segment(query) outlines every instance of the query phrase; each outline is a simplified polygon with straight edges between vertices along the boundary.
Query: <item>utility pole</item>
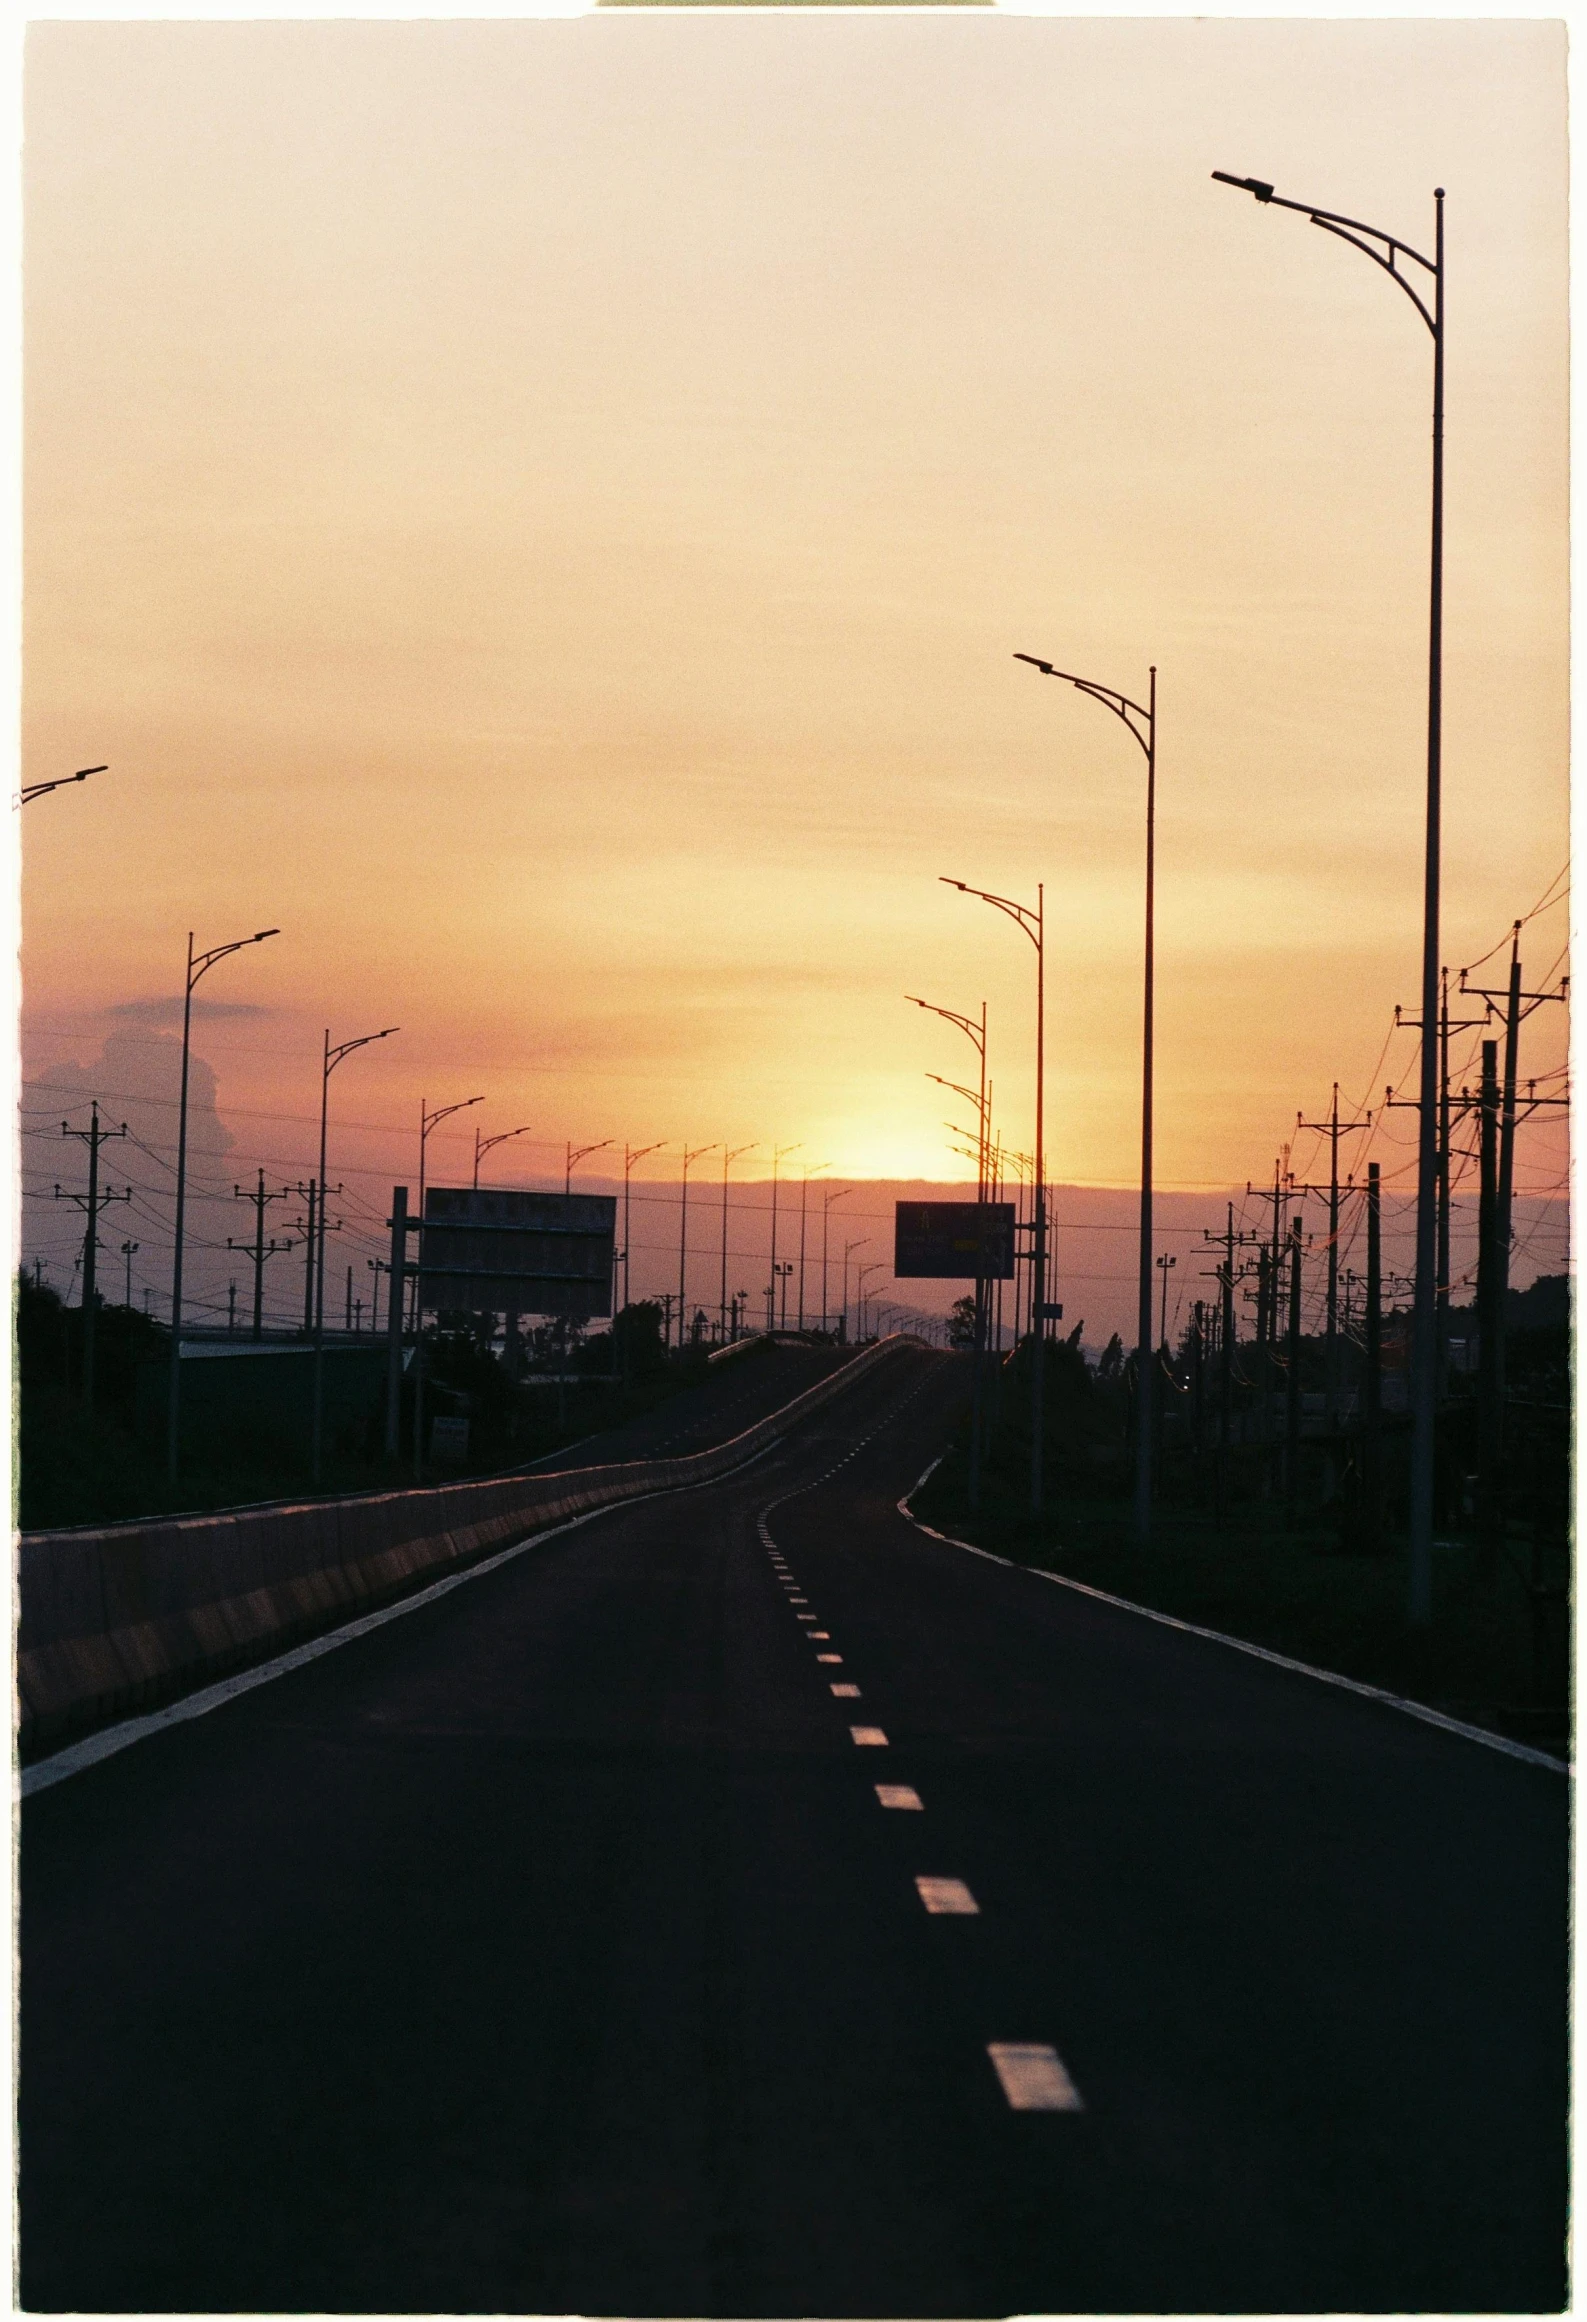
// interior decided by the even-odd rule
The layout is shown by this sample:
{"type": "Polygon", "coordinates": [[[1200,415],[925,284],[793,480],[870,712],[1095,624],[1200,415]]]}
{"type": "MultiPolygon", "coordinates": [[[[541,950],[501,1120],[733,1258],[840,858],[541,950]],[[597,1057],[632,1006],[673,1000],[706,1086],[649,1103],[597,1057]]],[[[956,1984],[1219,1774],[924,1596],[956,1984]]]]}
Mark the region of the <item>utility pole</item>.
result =
{"type": "Polygon", "coordinates": [[[1479,1245],[1477,1307],[1479,1342],[1478,1397],[1478,1496],[1479,1568],[1489,1582],[1496,1576],[1502,1528],[1501,1460],[1502,1418],[1499,1353],[1503,1332],[1498,1224],[1498,1173],[1497,1158],[1499,1095],[1496,1041],[1481,1043],[1479,1245]]]}
{"type": "Polygon", "coordinates": [[[1298,1507],[1301,1425],[1302,1220],[1297,1214],[1291,1218],[1289,1238],[1289,1307],[1287,1345],[1288,1373],[1286,1383],[1286,1452],[1285,1497],[1292,1522],[1298,1507]]]}
{"type": "Polygon", "coordinates": [[[1236,1248],[1249,1246],[1258,1238],[1248,1231],[1235,1231],[1231,1201],[1226,1206],[1226,1229],[1221,1237],[1204,1228],[1204,1240],[1215,1244],[1221,1242],[1225,1255],[1215,1271],[1220,1291],[1221,1316],[1219,1353],[1220,1435],[1215,1487],[1217,1515],[1224,1514],[1226,1499],[1226,1474],[1232,1442],[1233,1368],[1236,1333],[1234,1296],[1236,1248]]]}
{"type": "Polygon", "coordinates": [[[1307,1122],[1297,1113],[1297,1130],[1312,1130],[1329,1135],[1330,1169],[1328,1187],[1296,1186],[1293,1190],[1302,1195],[1327,1193],[1328,1206],[1327,1279],[1325,1316],[1325,1419],[1329,1432],[1337,1425],[1338,1383],[1338,1260],[1340,1187],[1338,1161],[1339,1135],[1370,1127],[1372,1116],[1369,1111],[1361,1121],[1340,1123],[1338,1102],[1339,1090],[1337,1080],[1333,1083],[1330,1115],[1326,1122],[1307,1122]]]}
{"type": "MultiPolygon", "coordinates": [[[[125,1304],[128,1311],[132,1309],[131,1257],[139,1251],[140,1245],[134,1240],[129,1239],[119,1246],[126,1264],[125,1304]]],[[[35,1265],[37,1278],[37,1259],[35,1265]]]]}
{"type": "MultiPolygon", "coordinates": [[[[1451,1020],[1449,1013],[1448,967],[1440,969],[1439,1052],[1437,1083],[1437,1126],[1434,1177],[1436,1204],[1434,1310],[1435,1389],[1441,1398],[1447,1384],[1450,1291],[1451,1287],[1452,1123],[1455,1110],[1450,1097],[1449,1048],[1451,1035],[1479,1028],[1487,1021],[1489,1011],[1474,1019],[1451,1020]]],[[[1420,1099],[1399,1099],[1392,1088],[1385,1089],[1385,1106],[1420,1112],[1420,1099]]],[[[1395,1028],[1422,1030],[1422,1018],[1408,1016],[1400,1006],[1395,1007],[1395,1028]]]]}
{"type": "Polygon", "coordinates": [[[92,1100],[90,1129],[77,1131],[63,1121],[61,1135],[87,1144],[89,1160],[88,1190],[84,1196],[55,1187],[55,1199],[64,1199],[85,1212],[87,1221],[83,1245],[82,1336],[82,1389],[85,1406],[91,1409],[94,1397],[96,1282],[97,1227],[100,1213],[114,1202],[130,1202],[130,1187],[118,1192],[107,1188],[102,1194],[99,1185],[99,1149],[108,1137],[127,1137],[126,1123],[114,1131],[101,1127],[96,1100],[92,1100]]]}
{"type": "Polygon", "coordinates": [[[307,1338],[313,1334],[314,1310],[315,1258],[317,1245],[316,1224],[316,1207],[319,1196],[317,1182],[312,1179],[305,1185],[300,1184],[295,1190],[306,1199],[307,1211],[303,1246],[306,1252],[305,1297],[303,1335],[307,1338]]]}
{"type": "Polygon", "coordinates": [[[1505,1011],[1505,1048],[1496,1194],[1495,1259],[1499,1287],[1496,1293],[1499,1321],[1497,1396],[1502,1414],[1505,1364],[1503,1339],[1512,1233],[1513,1169],[1517,1106],[1519,1024],[1542,1004],[1566,1000],[1570,978],[1562,977],[1556,990],[1531,993],[1522,990],[1522,968],[1519,956],[1519,938],[1522,922],[1516,921],[1512,931],[1512,948],[1507,987],[1503,994],[1468,985],[1469,969],[1460,970],[1460,994],[1482,999],[1491,1010],[1502,997],[1505,1011]]]}
{"type": "Polygon", "coordinates": [[[247,1193],[239,1186],[234,1185],[234,1198],[252,1201],[256,1210],[256,1228],[252,1245],[228,1237],[226,1248],[250,1250],[254,1267],[253,1318],[251,1336],[256,1342],[262,1337],[262,1300],[264,1267],[268,1257],[287,1251],[293,1246],[290,1241],[277,1242],[273,1238],[266,1244],[265,1231],[266,1207],[271,1201],[288,1198],[292,1188],[283,1187],[277,1192],[266,1192],[264,1172],[260,1167],[256,1191],[247,1193]]]}
{"type": "Polygon", "coordinates": [[[418,1224],[407,1215],[408,1187],[394,1186],[390,1227],[392,1236],[388,1272],[388,1363],[386,1419],[384,1448],[388,1460],[398,1457],[400,1441],[400,1410],[404,1305],[403,1286],[407,1260],[407,1234],[418,1224]]]}
{"type": "Polygon", "coordinates": [[[1248,1182],[1246,1197],[1272,1203],[1272,1221],[1265,1266],[1258,1265],[1258,1291],[1257,1364],[1261,1395],[1261,1433],[1264,1441],[1272,1441],[1273,1372],[1277,1339],[1277,1316],[1282,1248],[1285,1232],[1284,1205],[1294,1198],[1293,1182],[1289,1172],[1290,1147],[1284,1146],[1276,1159],[1273,1188],[1256,1188],[1248,1182]]]}
{"type": "Polygon", "coordinates": [[[1364,1388],[1362,1418],[1362,1542],[1368,1550],[1377,1550],[1381,1541],[1382,1503],[1382,1336],[1381,1203],[1380,1164],[1369,1162],[1367,1193],[1367,1255],[1364,1388]]]}

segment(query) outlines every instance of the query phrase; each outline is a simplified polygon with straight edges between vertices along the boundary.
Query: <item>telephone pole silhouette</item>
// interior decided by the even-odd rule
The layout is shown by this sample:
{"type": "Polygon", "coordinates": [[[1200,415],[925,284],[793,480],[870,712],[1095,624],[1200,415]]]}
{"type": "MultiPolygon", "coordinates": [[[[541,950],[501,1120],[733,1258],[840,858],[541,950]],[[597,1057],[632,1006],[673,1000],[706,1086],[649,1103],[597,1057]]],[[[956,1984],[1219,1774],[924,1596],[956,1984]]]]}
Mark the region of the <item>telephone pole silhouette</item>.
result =
{"type": "Polygon", "coordinates": [[[251,1336],[256,1342],[262,1337],[262,1299],[264,1268],[269,1257],[290,1250],[294,1245],[289,1241],[265,1240],[266,1207],[270,1202],[289,1198],[292,1189],[284,1186],[277,1191],[266,1192],[263,1168],[259,1168],[257,1190],[247,1193],[239,1186],[234,1186],[234,1198],[249,1200],[256,1208],[256,1229],[252,1244],[228,1237],[227,1248],[245,1250],[251,1255],[254,1269],[254,1292],[251,1336]]]}
{"type": "Polygon", "coordinates": [[[1490,1012],[1503,1000],[1505,1029],[1502,1102],[1498,1134],[1494,1258],[1497,1276],[1496,1300],[1499,1332],[1497,1390],[1501,1408],[1504,1391],[1503,1319],[1507,1300],[1512,1221],[1515,1132],[1517,1125],[1517,1078],[1520,1023],[1545,1002],[1563,1002],[1568,996],[1569,977],[1562,977],[1556,990],[1531,993],[1523,990],[1519,938],[1523,922],[1514,922],[1508,982],[1503,994],[1468,985],[1468,969],[1460,970],[1459,993],[1483,1000],[1490,1012]]]}
{"type": "Polygon", "coordinates": [[[1338,1082],[1333,1082],[1330,1115],[1326,1122],[1307,1122],[1297,1113],[1296,1128],[1328,1133],[1330,1141],[1330,1175],[1327,1187],[1298,1186],[1294,1189],[1301,1194],[1328,1195],[1328,1224],[1325,1344],[1325,1420],[1330,1431],[1336,1425],[1338,1396],[1338,1255],[1340,1187],[1338,1169],[1339,1136],[1370,1126],[1372,1118],[1370,1111],[1360,1121],[1340,1123],[1338,1107],[1338,1082]]]}
{"type": "Polygon", "coordinates": [[[1232,1440],[1233,1364],[1236,1332],[1234,1298],[1236,1249],[1254,1245],[1259,1237],[1247,1229],[1234,1229],[1232,1202],[1226,1205],[1226,1229],[1221,1236],[1203,1228],[1204,1240],[1223,1249],[1223,1257],[1214,1271],[1220,1294],[1220,1434],[1215,1486],[1215,1510],[1221,1517],[1225,1507],[1227,1464],[1232,1440]]]}
{"type": "MultiPolygon", "coordinates": [[[[1480,1028],[1487,1020],[1488,1011],[1476,1019],[1451,1020],[1449,1013],[1448,967],[1440,970],[1440,991],[1438,1089],[1438,1121],[1435,1158],[1436,1216],[1435,1297],[1434,1301],[1435,1379],[1440,1394],[1446,1385],[1451,1268],[1450,1249],[1452,1202],[1452,1121],[1460,1107],[1452,1107],[1450,1094],[1449,1043],[1451,1034],[1480,1028]]],[[[1392,1088],[1385,1088],[1385,1105],[1420,1111],[1420,1099],[1396,1099],[1392,1088]]],[[[1395,1012],[1395,1027],[1422,1030],[1422,1019],[1408,1016],[1398,1005],[1395,1012]]]]}
{"type": "Polygon", "coordinates": [[[94,1391],[97,1226],[100,1213],[114,1202],[131,1202],[131,1189],[99,1191],[99,1149],[108,1138],[128,1136],[125,1122],[115,1131],[101,1127],[96,1100],[91,1101],[91,1124],[87,1130],[75,1129],[62,1122],[62,1136],[86,1143],[89,1157],[88,1189],[86,1195],[67,1191],[57,1184],[54,1190],[56,1200],[67,1200],[85,1212],[87,1221],[82,1255],[83,1289],[82,1389],[85,1406],[92,1407],[94,1391]]]}

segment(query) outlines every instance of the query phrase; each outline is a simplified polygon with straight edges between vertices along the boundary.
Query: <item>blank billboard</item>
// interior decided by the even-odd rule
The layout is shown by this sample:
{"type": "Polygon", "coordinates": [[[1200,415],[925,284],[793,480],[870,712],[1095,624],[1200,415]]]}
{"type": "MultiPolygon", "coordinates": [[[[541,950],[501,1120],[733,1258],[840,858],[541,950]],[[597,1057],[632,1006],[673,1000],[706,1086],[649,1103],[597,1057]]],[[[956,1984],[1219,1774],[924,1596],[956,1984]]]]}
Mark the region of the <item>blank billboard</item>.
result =
{"type": "Polygon", "coordinates": [[[582,1321],[611,1315],[616,1196],[568,1195],[489,1189],[426,1188],[419,1254],[420,1307],[534,1315],[582,1321]]]}
{"type": "Polygon", "coordinates": [[[980,1279],[1012,1280],[1014,1273],[1015,1206],[1010,1203],[927,1203],[899,1201],[895,1207],[895,1278],[980,1279]]]}

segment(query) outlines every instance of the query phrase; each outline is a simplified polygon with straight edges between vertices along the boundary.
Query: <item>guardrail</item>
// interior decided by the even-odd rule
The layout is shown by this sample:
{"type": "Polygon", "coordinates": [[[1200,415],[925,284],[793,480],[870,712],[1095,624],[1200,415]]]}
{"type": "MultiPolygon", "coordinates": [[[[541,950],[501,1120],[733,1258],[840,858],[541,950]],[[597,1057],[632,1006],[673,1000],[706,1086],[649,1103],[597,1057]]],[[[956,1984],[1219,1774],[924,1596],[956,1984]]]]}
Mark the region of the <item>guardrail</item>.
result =
{"type": "Polygon", "coordinates": [[[151,1520],[20,1536],[17,1674],[22,1751],[174,1696],[386,1601],[442,1573],[579,1513],[728,1475],[905,1347],[923,1343],[901,1334],[880,1343],[725,1444],[681,1457],[151,1520]]]}

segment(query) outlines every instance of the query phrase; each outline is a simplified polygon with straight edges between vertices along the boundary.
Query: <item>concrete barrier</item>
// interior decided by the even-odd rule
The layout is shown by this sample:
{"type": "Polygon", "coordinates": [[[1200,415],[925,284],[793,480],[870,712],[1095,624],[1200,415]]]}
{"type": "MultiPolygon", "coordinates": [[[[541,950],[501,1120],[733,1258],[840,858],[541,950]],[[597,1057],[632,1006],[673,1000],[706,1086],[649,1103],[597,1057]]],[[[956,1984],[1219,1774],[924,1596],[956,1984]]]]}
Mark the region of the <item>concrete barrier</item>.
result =
{"type": "Polygon", "coordinates": [[[180,1694],[574,1514],[727,1475],[920,1340],[901,1335],[882,1341],[727,1443],[682,1457],[448,1484],[442,1486],[20,1536],[17,1661],[21,1748],[26,1755],[67,1735],[180,1694]]]}

